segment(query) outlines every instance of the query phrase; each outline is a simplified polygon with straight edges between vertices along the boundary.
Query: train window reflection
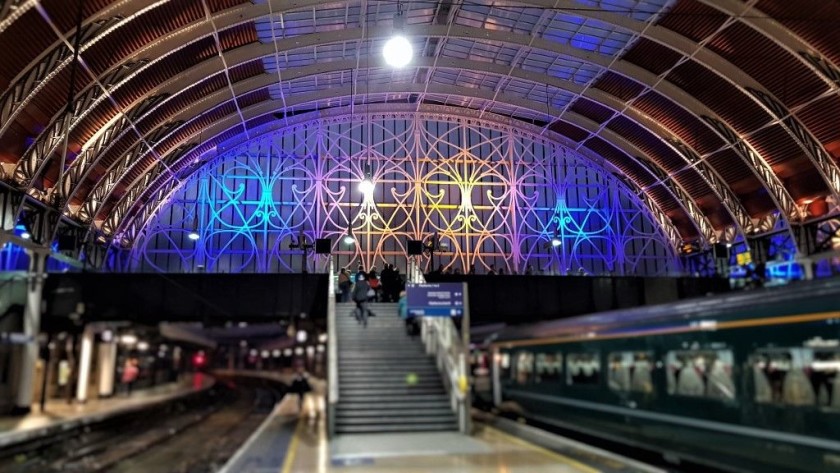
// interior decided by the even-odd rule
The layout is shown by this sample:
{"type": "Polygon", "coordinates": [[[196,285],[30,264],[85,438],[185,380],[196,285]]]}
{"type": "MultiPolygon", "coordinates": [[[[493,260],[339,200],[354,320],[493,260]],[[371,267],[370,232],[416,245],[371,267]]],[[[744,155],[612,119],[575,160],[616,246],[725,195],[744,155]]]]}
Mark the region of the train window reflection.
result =
{"type": "Polygon", "coordinates": [[[840,351],[834,349],[789,348],[785,349],[761,350],[749,357],[753,375],[756,402],[765,403],[780,403],[788,405],[801,406],[817,405],[823,407],[840,408],[840,351]]]}
{"type": "Polygon", "coordinates": [[[563,358],[562,353],[537,353],[535,361],[535,383],[559,382],[561,377],[563,358]]]}
{"type": "Polygon", "coordinates": [[[567,355],[567,383],[570,385],[596,385],[600,383],[601,363],[599,353],[572,353],[567,355]]]}
{"type": "Polygon", "coordinates": [[[701,397],[724,400],[730,400],[735,399],[736,392],[732,374],[733,362],[733,355],[731,350],[685,350],[686,351],[669,351],[666,357],[667,369],[667,385],[668,393],[674,395],[701,397]]]}
{"type": "Polygon", "coordinates": [[[517,353],[516,352],[514,368],[512,372],[514,379],[517,384],[527,384],[532,380],[532,376],[534,369],[534,357],[533,353],[525,351],[521,351],[517,353]]]}
{"type": "Polygon", "coordinates": [[[653,363],[652,364],[653,356],[651,352],[614,352],[609,354],[609,375],[608,384],[610,389],[623,392],[630,392],[653,393],[652,375],[653,363]]]}

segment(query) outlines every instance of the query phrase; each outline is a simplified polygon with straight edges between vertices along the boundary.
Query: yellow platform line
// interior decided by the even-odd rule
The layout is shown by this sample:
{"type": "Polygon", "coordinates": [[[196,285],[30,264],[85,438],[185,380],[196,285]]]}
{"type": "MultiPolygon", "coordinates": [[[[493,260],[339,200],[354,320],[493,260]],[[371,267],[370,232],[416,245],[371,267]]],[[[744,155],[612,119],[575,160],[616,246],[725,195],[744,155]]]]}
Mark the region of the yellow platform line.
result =
{"type": "Polygon", "coordinates": [[[493,427],[487,426],[485,428],[489,429],[510,441],[511,442],[537,452],[587,473],[601,473],[600,470],[595,469],[585,464],[573,459],[532,443],[506,433],[493,427]]]}
{"type": "Polygon", "coordinates": [[[297,424],[288,448],[281,472],[284,473],[290,473],[295,460],[298,448],[300,433],[300,431],[304,423],[303,417],[301,417],[297,424]]]}

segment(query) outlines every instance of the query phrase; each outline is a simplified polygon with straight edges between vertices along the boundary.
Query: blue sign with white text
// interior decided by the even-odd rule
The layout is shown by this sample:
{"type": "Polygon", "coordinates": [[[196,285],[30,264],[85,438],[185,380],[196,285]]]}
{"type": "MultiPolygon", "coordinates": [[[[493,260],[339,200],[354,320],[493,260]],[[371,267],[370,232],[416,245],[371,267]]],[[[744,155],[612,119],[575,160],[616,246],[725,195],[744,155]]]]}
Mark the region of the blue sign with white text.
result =
{"type": "Polygon", "coordinates": [[[455,317],[464,315],[464,283],[434,283],[410,284],[406,285],[407,313],[411,316],[448,316],[455,317]]]}

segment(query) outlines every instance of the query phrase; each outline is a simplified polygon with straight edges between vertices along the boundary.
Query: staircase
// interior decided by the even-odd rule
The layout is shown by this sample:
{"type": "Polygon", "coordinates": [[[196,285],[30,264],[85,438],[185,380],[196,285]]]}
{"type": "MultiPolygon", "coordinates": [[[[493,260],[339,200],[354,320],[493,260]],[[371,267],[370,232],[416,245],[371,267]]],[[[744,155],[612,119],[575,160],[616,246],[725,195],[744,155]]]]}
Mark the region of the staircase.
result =
{"type": "Polygon", "coordinates": [[[396,303],[372,303],[369,308],[376,316],[370,318],[366,330],[352,316],[355,307],[354,303],[337,303],[336,308],[336,323],[338,354],[339,400],[336,408],[335,428],[337,434],[350,433],[457,431],[457,421],[433,358],[425,354],[423,345],[418,336],[413,340],[406,334],[404,322],[398,317],[396,303]],[[407,378],[412,373],[417,376],[410,385],[407,378]]]}

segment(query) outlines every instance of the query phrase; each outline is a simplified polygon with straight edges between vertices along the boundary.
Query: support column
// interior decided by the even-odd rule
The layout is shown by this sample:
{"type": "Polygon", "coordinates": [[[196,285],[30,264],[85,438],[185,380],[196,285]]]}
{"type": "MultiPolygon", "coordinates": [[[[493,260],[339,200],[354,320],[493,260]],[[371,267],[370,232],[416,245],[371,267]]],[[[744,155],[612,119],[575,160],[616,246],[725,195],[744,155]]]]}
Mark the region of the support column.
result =
{"type": "Polygon", "coordinates": [[[100,398],[108,397],[114,394],[115,377],[117,354],[117,346],[114,341],[100,343],[98,354],[98,368],[99,372],[98,393],[100,398]]]}
{"type": "Polygon", "coordinates": [[[82,403],[87,401],[88,388],[90,376],[91,361],[93,349],[94,333],[92,325],[88,324],[85,328],[82,338],[80,352],[80,357],[78,371],[78,378],[76,394],[76,401],[82,403]]]}
{"type": "Polygon", "coordinates": [[[38,336],[40,332],[42,292],[45,275],[45,264],[47,253],[35,250],[27,250],[30,259],[26,303],[24,311],[23,330],[26,341],[23,350],[20,368],[20,375],[15,404],[15,412],[23,414],[30,412],[33,401],[36,365],[39,353],[38,336]]]}
{"type": "Polygon", "coordinates": [[[502,402],[501,385],[501,378],[500,374],[501,366],[501,354],[498,347],[494,347],[491,353],[491,363],[493,402],[496,407],[500,406],[502,402]]]}

